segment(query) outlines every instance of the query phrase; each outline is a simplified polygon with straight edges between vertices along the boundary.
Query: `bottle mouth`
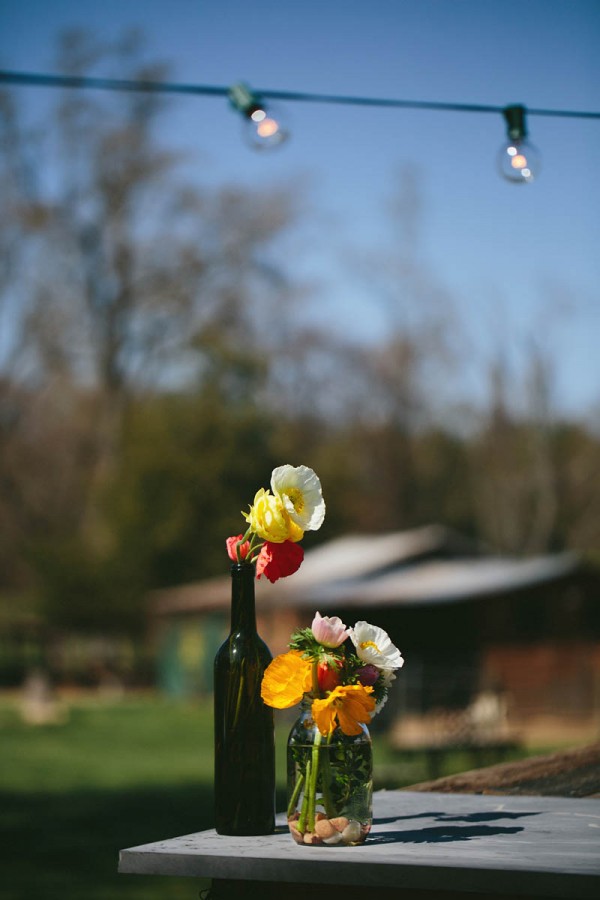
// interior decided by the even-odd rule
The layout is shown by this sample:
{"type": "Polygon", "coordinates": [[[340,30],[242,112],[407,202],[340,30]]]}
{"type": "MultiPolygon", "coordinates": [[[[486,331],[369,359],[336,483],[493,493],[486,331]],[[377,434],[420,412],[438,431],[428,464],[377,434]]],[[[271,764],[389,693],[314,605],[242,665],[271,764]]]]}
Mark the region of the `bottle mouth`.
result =
{"type": "Polygon", "coordinates": [[[255,568],[255,564],[245,560],[238,562],[232,562],[230,568],[232,574],[235,572],[252,571],[254,574],[255,568]]]}

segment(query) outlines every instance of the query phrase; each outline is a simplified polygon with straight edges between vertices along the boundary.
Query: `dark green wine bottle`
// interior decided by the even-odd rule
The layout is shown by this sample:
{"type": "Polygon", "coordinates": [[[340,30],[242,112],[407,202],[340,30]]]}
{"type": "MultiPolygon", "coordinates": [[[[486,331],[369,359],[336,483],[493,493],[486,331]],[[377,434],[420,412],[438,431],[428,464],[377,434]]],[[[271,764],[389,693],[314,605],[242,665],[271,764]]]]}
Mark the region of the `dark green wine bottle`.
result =
{"type": "Polygon", "coordinates": [[[264,704],[260,695],[263,673],[272,658],[266,645],[259,636],[256,629],[254,582],[255,572],[253,565],[241,562],[231,566],[232,586],[231,632],[217,652],[214,669],[215,785],[215,826],[218,833],[226,835],[260,835],[273,833],[275,825],[275,760],[273,710],[264,704]]]}

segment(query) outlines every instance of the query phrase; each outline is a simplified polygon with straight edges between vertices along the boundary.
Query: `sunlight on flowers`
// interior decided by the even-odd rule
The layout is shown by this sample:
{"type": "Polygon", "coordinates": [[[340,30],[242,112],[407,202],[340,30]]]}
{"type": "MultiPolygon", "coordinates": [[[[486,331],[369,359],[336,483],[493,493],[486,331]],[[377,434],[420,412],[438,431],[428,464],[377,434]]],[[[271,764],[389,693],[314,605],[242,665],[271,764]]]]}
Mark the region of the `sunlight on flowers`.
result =
{"type": "Polygon", "coordinates": [[[312,704],[312,713],[315,723],[322,735],[327,735],[332,733],[338,724],[342,731],[348,735],[356,735],[361,733],[362,729],[361,725],[370,723],[371,715],[375,708],[375,700],[370,695],[373,689],[359,685],[338,685],[325,699],[315,699],[312,704]]]}
{"type": "Polygon", "coordinates": [[[288,514],[279,497],[273,495],[267,490],[260,488],[254,498],[254,502],[249,511],[244,517],[249,524],[252,531],[262,539],[276,543],[281,543],[287,540],[296,542],[301,540],[303,536],[303,531],[298,525],[288,514]]]}
{"type": "Polygon", "coordinates": [[[289,541],[278,543],[267,541],[262,546],[256,562],[256,576],[258,580],[264,575],[273,583],[282,577],[286,577],[297,571],[303,561],[304,555],[303,549],[296,543],[289,541]]]}
{"type": "Polygon", "coordinates": [[[305,466],[294,467],[290,465],[283,465],[273,470],[271,480],[271,488],[276,497],[280,499],[285,509],[292,520],[302,531],[313,530],[318,530],[322,525],[325,515],[325,503],[323,499],[320,480],[313,470],[305,466]]]}
{"type": "Polygon", "coordinates": [[[279,709],[289,708],[300,702],[305,692],[310,692],[312,680],[312,662],[304,659],[299,651],[292,650],[274,658],[265,671],[262,682],[261,696],[266,705],[279,709]]]}
{"type": "Polygon", "coordinates": [[[386,632],[377,626],[372,625],[364,621],[359,621],[350,632],[350,637],[356,649],[358,657],[366,664],[370,664],[383,669],[396,669],[402,667],[404,661],[398,648],[394,645],[386,632]]]}
{"type": "Polygon", "coordinates": [[[339,617],[323,617],[317,611],[311,625],[311,629],[316,640],[325,647],[330,648],[336,648],[342,644],[348,637],[349,633],[346,627],[339,617]]]}
{"type": "Polygon", "coordinates": [[[269,489],[259,488],[248,511],[241,513],[248,526],[245,534],[226,538],[227,555],[235,563],[246,562],[255,566],[256,578],[264,576],[273,583],[296,572],[303,561],[304,551],[296,546],[304,536],[304,530],[317,530],[324,520],[325,510],[320,481],[312,469],[305,466],[294,467],[287,464],[273,469],[271,477],[272,494],[269,489]]]}

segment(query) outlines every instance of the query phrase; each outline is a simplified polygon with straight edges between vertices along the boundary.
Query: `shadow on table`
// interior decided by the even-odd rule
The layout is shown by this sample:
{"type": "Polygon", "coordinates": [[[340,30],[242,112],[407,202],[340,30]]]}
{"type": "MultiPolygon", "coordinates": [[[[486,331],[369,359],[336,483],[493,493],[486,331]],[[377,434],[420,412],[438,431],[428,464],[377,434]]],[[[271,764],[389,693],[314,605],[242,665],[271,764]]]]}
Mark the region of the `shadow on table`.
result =
{"type": "Polygon", "coordinates": [[[370,833],[368,844],[406,843],[438,843],[471,840],[475,838],[519,833],[525,829],[521,826],[509,826],[485,824],[502,820],[512,820],[536,815],[540,812],[506,812],[499,810],[490,812],[472,813],[464,815],[452,815],[442,812],[426,812],[413,815],[386,818],[382,817],[374,819],[374,829],[381,825],[387,825],[419,818],[440,823],[410,830],[400,830],[370,833]]]}
{"type": "Polygon", "coordinates": [[[449,826],[429,827],[407,831],[390,831],[379,834],[370,834],[368,844],[409,843],[436,843],[462,841],[467,841],[475,838],[502,835],[515,834],[524,830],[524,827],[497,827],[481,825],[483,826],[449,826]]]}

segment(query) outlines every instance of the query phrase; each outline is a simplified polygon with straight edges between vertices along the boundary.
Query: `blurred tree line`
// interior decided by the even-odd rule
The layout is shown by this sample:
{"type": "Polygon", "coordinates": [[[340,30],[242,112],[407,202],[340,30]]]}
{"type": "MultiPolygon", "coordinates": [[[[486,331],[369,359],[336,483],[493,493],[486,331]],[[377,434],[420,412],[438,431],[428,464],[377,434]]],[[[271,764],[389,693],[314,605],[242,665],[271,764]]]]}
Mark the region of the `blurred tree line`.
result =
{"type": "MultiPolygon", "coordinates": [[[[488,400],[477,408],[444,389],[462,363],[461,324],[418,249],[418,196],[410,173],[403,178],[392,215],[395,251],[358,264],[389,313],[389,337],[377,347],[355,345],[339,334],[305,326],[295,313],[310,302],[310,292],[285,270],[286,251],[304,212],[298,189],[284,185],[265,192],[236,186],[212,187],[182,179],[180,158],[160,139],[164,100],[147,93],[105,95],[75,91],[63,94],[42,128],[20,115],[18,91],[0,93],[0,179],[4,203],[0,224],[2,324],[0,386],[0,594],[34,594],[50,622],[70,628],[134,633],[143,627],[143,600],[150,589],[226,572],[225,537],[242,529],[240,511],[281,462],[312,465],[322,479],[328,507],[326,526],[312,540],[325,540],[345,531],[380,531],[440,522],[485,541],[492,550],[525,555],[568,548],[592,553],[600,544],[600,436],[591,426],[558,417],[551,398],[555,364],[539,342],[529,346],[526,377],[515,382],[501,354],[480,376],[488,400]]],[[[71,75],[91,73],[98,61],[110,59],[119,78],[161,79],[164,67],[145,63],[138,38],[129,34],[114,47],[99,46],[88,35],[66,34],[59,52],[59,70],[71,75]]]]}

